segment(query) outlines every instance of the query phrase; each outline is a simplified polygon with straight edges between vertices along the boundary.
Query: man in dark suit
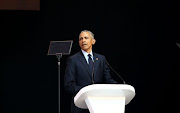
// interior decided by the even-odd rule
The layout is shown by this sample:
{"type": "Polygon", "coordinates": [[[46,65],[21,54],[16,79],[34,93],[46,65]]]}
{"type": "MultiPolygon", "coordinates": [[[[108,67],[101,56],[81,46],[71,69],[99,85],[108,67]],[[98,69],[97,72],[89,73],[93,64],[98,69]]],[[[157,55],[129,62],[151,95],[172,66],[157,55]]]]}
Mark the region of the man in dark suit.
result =
{"type": "Polygon", "coordinates": [[[71,105],[71,113],[89,113],[88,109],[81,109],[75,106],[74,103],[74,97],[78,92],[80,89],[86,86],[93,84],[98,84],[103,83],[103,84],[107,83],[110,84],[114,83],[113,84],[117,83],[110,75],[110,70],[106,62],[106,60],[105,56],[92,52],[92,46],[95,44],[96,40],[94,39],[94,35],[91,31],[85,30],[81,32],[79,36],[79,45],[81,49],[81,51],[80,51],[74,55],[73,55],[67,59],[67,66],[66,66],[64,82],[65,88],[66,91],[73,95],[71,105]]]}

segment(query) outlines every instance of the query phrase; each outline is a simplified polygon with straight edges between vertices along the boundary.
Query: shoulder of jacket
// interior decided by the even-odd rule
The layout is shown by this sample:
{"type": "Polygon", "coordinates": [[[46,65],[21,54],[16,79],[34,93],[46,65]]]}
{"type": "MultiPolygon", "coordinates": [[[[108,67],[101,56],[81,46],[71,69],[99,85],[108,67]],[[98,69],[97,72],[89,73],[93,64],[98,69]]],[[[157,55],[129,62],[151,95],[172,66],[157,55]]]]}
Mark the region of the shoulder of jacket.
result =
{"type": "Polygon", "coordinates": [[[96,53],[94,53],[94,56],[101,57],[106,57],[104,55],[96,53]]]}
{"type": "Polygon", "coordinates": [[[81,51],[78,52],[68,57],[70,59],[72,59],[77,58],[80,54],[81,56],[81,51]]]}

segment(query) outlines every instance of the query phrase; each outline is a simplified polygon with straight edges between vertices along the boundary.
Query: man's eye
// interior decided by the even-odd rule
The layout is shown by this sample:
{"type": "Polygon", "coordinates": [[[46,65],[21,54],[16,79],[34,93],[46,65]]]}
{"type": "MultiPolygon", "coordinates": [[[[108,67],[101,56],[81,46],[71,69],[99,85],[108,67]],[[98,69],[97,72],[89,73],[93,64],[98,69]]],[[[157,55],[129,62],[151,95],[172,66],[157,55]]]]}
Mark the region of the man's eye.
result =
{"type": "Polygon", "coordinates": [[[78,39],[80,40],[84,39],[82,38],[82,37],[78,39]]]}
{"type": "Polygon", "coordinates": [[[88,37],[85,37],[85,39],[88,39],[88,37]]]}

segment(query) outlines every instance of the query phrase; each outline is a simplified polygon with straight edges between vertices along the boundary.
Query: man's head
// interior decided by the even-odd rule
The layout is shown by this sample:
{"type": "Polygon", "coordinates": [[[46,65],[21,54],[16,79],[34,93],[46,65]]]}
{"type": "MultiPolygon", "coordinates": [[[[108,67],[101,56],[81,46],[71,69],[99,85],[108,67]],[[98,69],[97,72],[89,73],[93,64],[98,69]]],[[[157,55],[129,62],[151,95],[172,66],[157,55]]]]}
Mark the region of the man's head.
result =
{"type": "Polygon", "coordinates": [[[79,44],[81,49],[89,53],[90,53],[92,49],[92,45],[94,45],[96,41],[94,38],[94,34],[90,31],[86,30],[85,30],[81,31],[81,32],[79,36],[79,44]]]}

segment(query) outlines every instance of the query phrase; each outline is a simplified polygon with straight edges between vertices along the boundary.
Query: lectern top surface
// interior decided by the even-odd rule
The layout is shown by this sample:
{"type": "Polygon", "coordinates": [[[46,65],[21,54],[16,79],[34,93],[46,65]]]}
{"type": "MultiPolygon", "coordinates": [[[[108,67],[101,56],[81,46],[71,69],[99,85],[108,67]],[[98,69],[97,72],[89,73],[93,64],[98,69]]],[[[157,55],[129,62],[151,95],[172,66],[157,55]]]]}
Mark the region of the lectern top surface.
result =
{"type": "Polygon", "coordinates": [[[133,86],[126,84],[92,84],[94,85],[90,85],[83,88],[78,92],[74,98],[74,101],[75,105],[80,107],[81,108],[87,108],[86,104],[85,103],[85,99],[88,97],[124,97],[126,98],[125,103],[126,104],[127,104],[134,98],[135,94],[135,90],[133,86]]]}

